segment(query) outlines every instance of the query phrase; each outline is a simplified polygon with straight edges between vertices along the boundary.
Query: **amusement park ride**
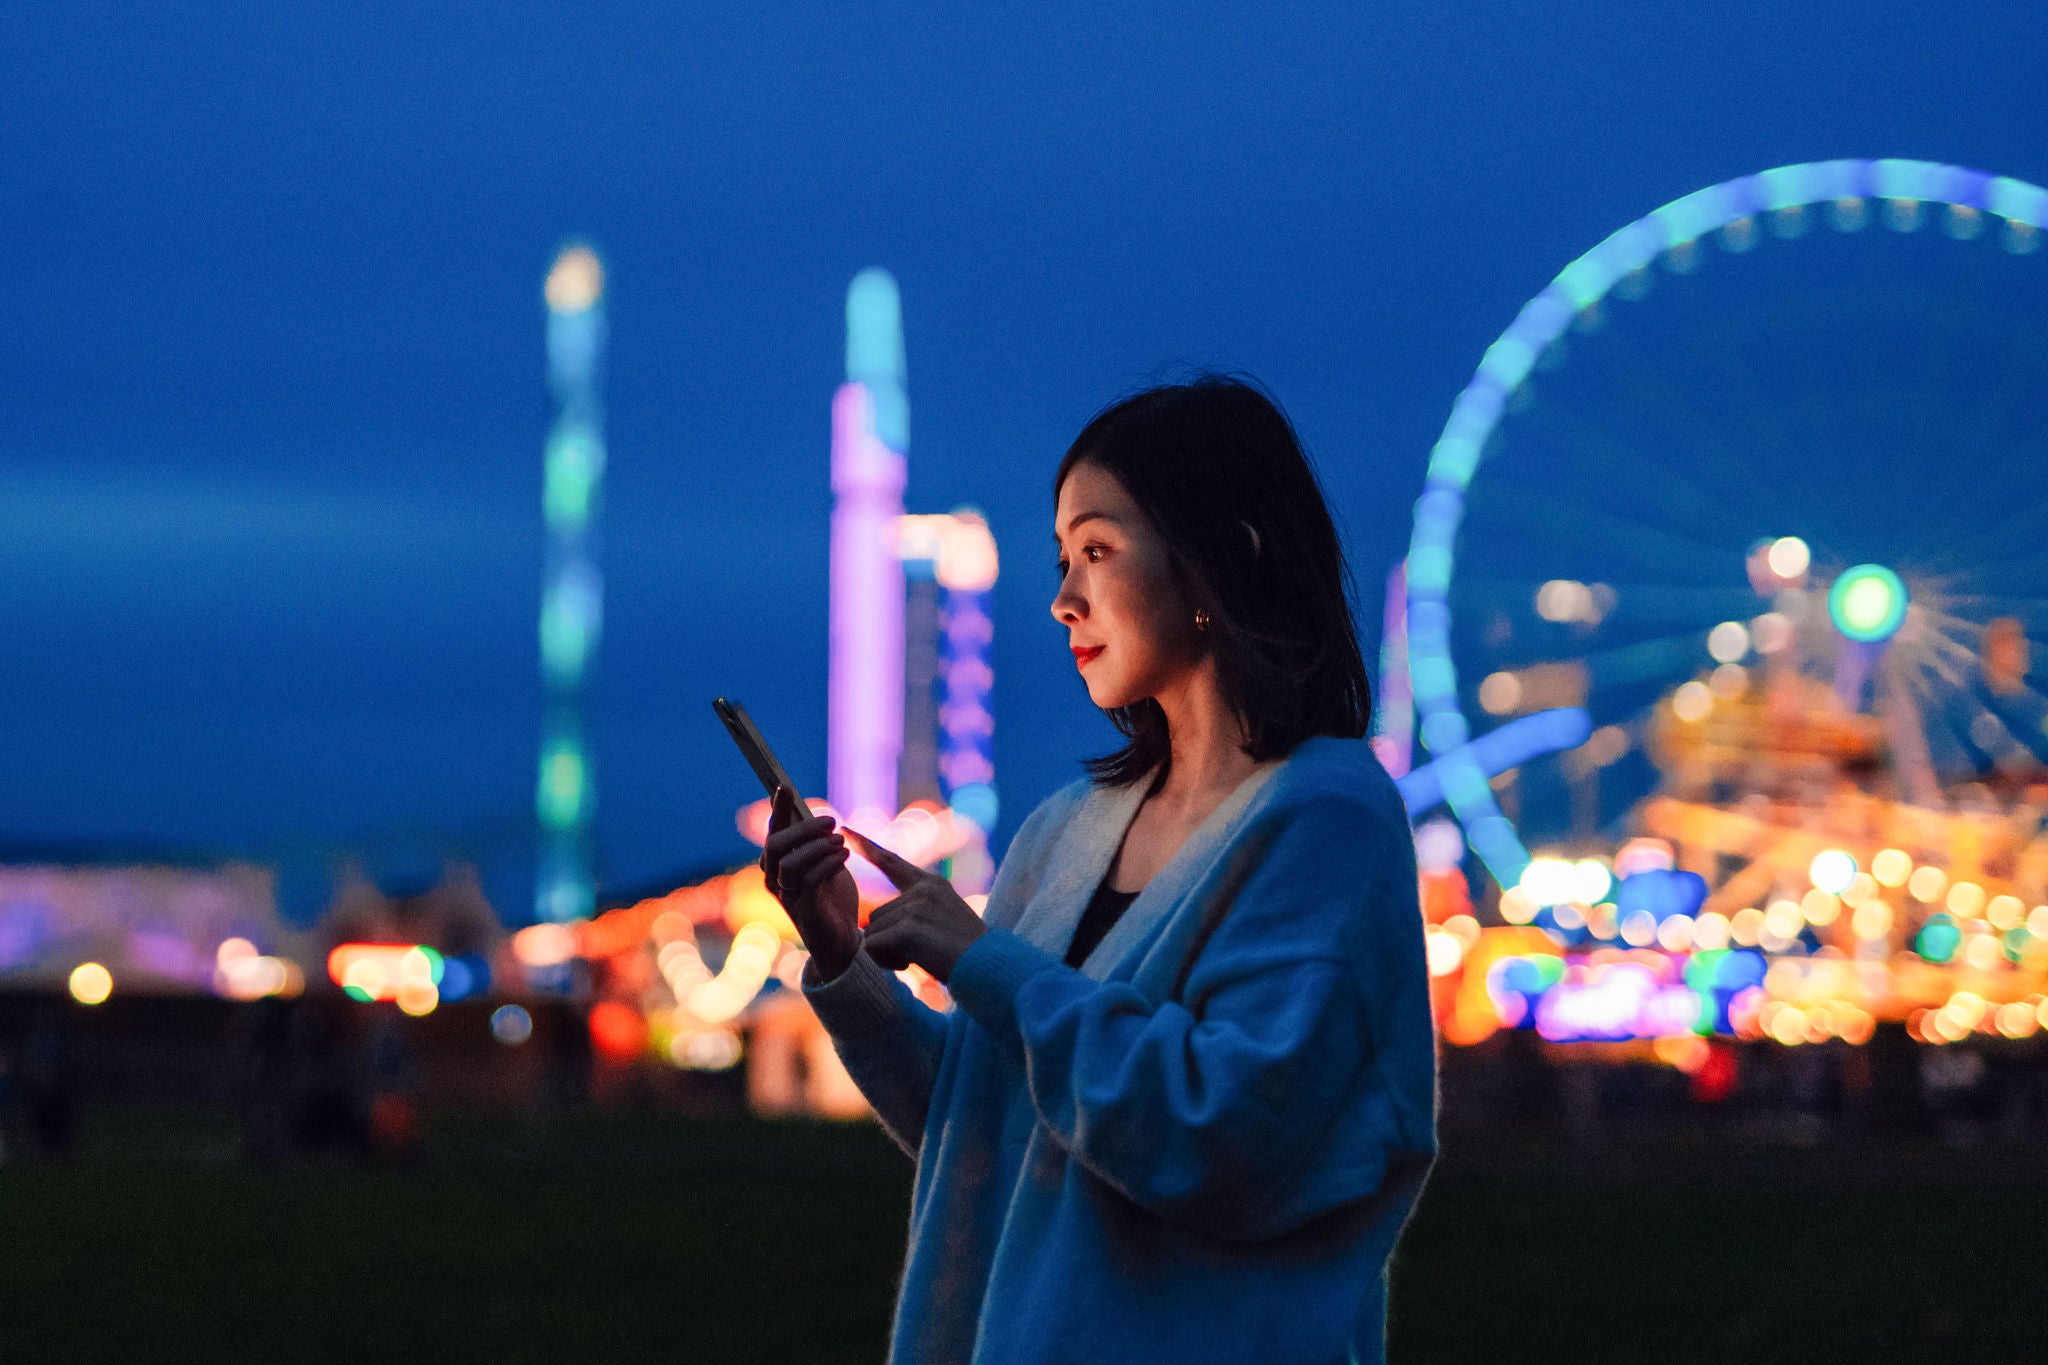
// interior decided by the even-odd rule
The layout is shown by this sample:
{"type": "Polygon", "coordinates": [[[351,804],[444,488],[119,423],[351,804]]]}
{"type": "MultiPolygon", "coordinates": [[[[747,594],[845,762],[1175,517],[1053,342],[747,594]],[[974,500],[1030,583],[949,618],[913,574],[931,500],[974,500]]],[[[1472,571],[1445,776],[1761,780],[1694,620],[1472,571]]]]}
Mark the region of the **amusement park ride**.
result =
{"type": "MultiPolygon", "coordinates": [[[[1765,234],[1794,238],[1819,219],[1852,233],[1877,212],[1900,234],[1937,219],[1958,240],[1995,231],[2013,254],[2032,252],[2048,219],[2048,193],[2030,185],[1927,162],[1845,161],[1787,167],[1701,190],[1625,227],[1565,269],[1488,351],[1435,447],[1406,562],[1405,614],[1389,641],[1405,649],[1420,737],[1435,760],[1401,779],[1416,817],[1439,1021],[1448,1042],[1473,1045],[1503,1029],[1526,1028],[1551,1041],[1619,1043],[1688,1070],[1706,1064],[1716,1038],[1862,1044],[1887,1020],[1930,1045],[1982,1034],[2024,1039],[2048,1025],[2048,731],[2028,634],[2043,627],[2039,456],[1980,459],[1981,429],[1891,462],[1869,456],[1833,497],[1799,505],[1795,459],[1776,467],[1738,440],[1681,434],[1681,422],[1653,412],[1635,424],[1656,446],[1633,451],[1643,473],[1550,520],[1568,544],[1556,553],[1534,544],[1523,518],[1574,477],[1573,458],[1602,436],[1541,395],[1569,331],[1595,332],[1607,295],[1639,296],[1654,265],[1689,275],[1707,238],[1743,253],[1765,234]],[[1575,555],[1647,580],[1613,587],[1565,568],[1575,555]],[[1573,812],[1532,856],[1523,833],[1543,823],[1539,805],[1573,812]],[[1960,487],[1976,500],[1969,526],[1935,512],[1960,487]],[[1516,585],[1509,562],[1565,572],[1516,585]],[[1857,554],[1880,542],[1898,557],[1870,563],[1857,554]],[[1484,868],[1490,883],[1475,895],[1466,873],[1484,868]],[[1604,814],[1614,788],[1632,799],[1604,814]],[[1441,802],[1458,821],[1425,818],[1441,802]]],[[[1384,723],[1390,767],[1405,768],[1407,716],[1384,723]]],[[[1857,399],[1910,426],[1911,402],[1880,392],[1857,399]]],[[[1662,385],[1645,409],[1679,405],[1662,385]]],[[[1612,382],[1589,401],[1617,404],[1612,382]]],[[[1604,337],[1576,343],[1596,357],[1604,337]]]]}

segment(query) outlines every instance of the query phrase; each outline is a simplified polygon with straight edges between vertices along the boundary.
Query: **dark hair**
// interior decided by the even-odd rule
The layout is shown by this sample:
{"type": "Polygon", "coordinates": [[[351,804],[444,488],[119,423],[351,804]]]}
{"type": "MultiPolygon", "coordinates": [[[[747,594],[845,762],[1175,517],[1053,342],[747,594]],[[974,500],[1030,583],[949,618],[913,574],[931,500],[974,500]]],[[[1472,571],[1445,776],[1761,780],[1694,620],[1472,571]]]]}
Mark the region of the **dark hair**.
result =
{"type": "MultiPolygon", "coordinates": [[[[1320,483],[1288,418],[1256,382],[1228,375],[1203,375],[1190,382],[1150,388],[1116,402],[1092,418],[1063,457],[1054,484],[1055,500],[1073,468],[1084,462],[1113,474],[1165,540],[1172,572],[1195,607],[1210,615],[1206,633],[1224,698],[1245,728],[1244,753],[1258,761],[1284,756],[1310,736],[1364,737],[1371,723],[1372,697],[1349,606],[1355,590],[1320,483]]],[[[1156,699],[1106,710],[1128,745],[1084,764],[1098,785],[1127,786],[1157,767],[1162,783],[1171,759],[1166,718],[1156,699]]]]}

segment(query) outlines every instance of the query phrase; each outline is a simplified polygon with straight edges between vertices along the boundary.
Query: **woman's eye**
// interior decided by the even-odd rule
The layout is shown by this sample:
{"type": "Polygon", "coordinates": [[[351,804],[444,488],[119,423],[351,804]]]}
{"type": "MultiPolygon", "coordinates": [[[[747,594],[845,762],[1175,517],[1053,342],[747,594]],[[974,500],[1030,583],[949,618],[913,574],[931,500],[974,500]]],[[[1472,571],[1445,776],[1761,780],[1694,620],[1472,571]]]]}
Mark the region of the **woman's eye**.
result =
{"type": "Polygon", "coordinates": [[[1104,547],[1096,546],[1089,546],[1084,549],[1083,553],[1090,557],[1089,562],[1094,563],[1100,563],[1098,556],[1103,552],[1104,547]]]}
{"type": "Polygon", "coordinates": [[[1059,579],[1063,580],[1067,573],[1069,567],[1067,560],[1059,560],[1056,565],[1056,574],[1059,579]]]}

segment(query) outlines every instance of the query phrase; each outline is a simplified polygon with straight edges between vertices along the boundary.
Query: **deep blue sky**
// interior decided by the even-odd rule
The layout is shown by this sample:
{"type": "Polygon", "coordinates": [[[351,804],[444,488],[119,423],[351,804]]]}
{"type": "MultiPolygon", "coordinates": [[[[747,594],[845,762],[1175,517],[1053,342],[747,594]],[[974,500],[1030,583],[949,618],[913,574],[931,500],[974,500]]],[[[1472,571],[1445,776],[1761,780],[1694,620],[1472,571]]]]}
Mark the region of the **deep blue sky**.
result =
{"type": "Polygon", "coordinates": [[[753,788],[706,706],[717,691],[746,697],[800,778],[822,785],[828,400],[842,368],[842,291],[857,268],[881,263],[902,281],[911,368],[913,509],[984,508],[1007,555],[998,594],[997,753],[1007,832],[1111,733],[1088,706],[1050,616],[1049,475],[1064,444],[1100,403],[1178,362],[1247,367],[1281,395],[1322,463],[1369,597],[1401,546],[1428,445],[1483,347],[1562,264],[1616,226],[1697,186],[1783,162],[1843,156],[1924,156],[2048,182],[2048,11],[2036,5],[1569,4],[1031,8],[793,5],[721,15],[667,5],[81,4],[9,18],[0,47],[0,642],[0,835],[259,847],[287,835],[342,840],[375,829],[477,830],[528,811],[539,703],[533,623],[540,568],[541,274],[563,238],[587,234],[610,263],[612,332],[607,632],[591,701],[605,859],[614,885],[744,854],[730,815],[753,788]]]}

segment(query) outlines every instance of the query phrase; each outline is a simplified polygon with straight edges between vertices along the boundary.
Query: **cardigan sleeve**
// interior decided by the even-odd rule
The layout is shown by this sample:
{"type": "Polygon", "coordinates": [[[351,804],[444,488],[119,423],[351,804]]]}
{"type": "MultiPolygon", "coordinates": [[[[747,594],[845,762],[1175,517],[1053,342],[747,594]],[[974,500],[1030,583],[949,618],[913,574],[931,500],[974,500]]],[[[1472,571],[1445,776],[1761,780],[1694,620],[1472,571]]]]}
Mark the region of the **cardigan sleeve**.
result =
{"type": "Polygon", "coordinates": [[[820,983],[814,965],[806,964],[802,991],[833,1039],[835,1050],[891,1137],[914,1159],[918,1157],[934,1082],[948,1027],[945,1017],[920,1001],[900,979],[872,960],[863,944],[849,964],[832,980],[820,983]]]}
{"type": "MultiPolygon", "coordinates": [[[[804,995],[831,1036],[837,1053],[892,1138],[915,1160],[918,1155],[949,1027],[947,1016],[923,1004],[900,979],[871,959],[863,943],[848,966],[829,982],[820,982],[814,966],[807,964],[802,978],[804,995]]],[[[1022,900],[1036,858],[1064,813],[1076,804],[1086,785],[1076,784],[1037,808],[1018,830],[989,895],[989,920],[1007,916],[1022,900]]]]}
{"type": "Polygon", "coordinates": [[[1343,797],[1317,797],[1233,847],[1228,856],[1250,864],[1214,933],[1199,950],[1180,1002],[1155,1003],[1127,982],[1098,983],[1015,935],[991,930],[961,955],[949,983],[959,1007],[1023,1056],[1032,1099],[1040,1119],[1076,1160],[1139,1205],[1200,1232],[1237,1241],[1284,1235],[1340,1204],[1377,1193],[1407,1149],[1434,1145],[1415,1119],[1433,1104],[1433,1053],[1412,858],[1404,820],[1395,843],[1387,815],[1343,797]]]}

